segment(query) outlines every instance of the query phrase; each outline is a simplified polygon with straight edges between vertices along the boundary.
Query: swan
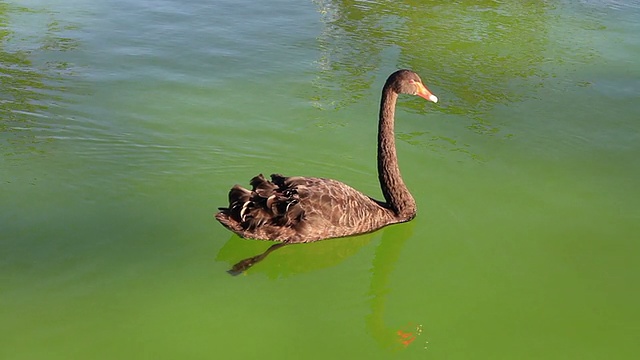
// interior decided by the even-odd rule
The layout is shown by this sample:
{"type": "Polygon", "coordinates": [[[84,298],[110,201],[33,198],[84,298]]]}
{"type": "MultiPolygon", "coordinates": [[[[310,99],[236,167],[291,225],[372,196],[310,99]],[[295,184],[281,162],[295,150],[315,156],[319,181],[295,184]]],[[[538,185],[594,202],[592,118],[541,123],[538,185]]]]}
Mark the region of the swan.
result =
{"type": "Polygon", "coordinates": [[[251,191],[235,184],[229,192],[229,206],[220,208],[215,217],[224,227],[244,238],[278,241],[284,243],[304,243],[371,232],[388,225],[410,221],[416,216],[416,203],[401,176],[397,159],[394,131],[394,115],[398,94],[416,95],[435,103],[439,100],[430,92],[416,73],[403,68],[391,74],[383,85],[379,114],[377,160],[378,177],[385,201],[376,200],[337,180],[313,177],[287,177],[274,173],[269,181],[261,173],[250,180],[251,191]]]}

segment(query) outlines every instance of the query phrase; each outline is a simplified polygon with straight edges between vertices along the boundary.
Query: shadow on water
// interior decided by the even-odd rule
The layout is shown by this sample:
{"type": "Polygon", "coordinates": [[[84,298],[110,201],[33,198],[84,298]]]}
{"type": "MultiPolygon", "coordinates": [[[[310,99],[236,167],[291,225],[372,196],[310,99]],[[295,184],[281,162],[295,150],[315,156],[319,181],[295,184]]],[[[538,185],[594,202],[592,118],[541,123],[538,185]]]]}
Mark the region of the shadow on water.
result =
{"type": "MultiPolygon", "coordinates": [[[[541,66],[550,60],[544,56],[548,41],[549,21],[553,18],[551,2],[439,1],[425,3],[416,1],[388,2],[316,0],[315,4],[322,18],[324,28],[318,39],[320,57],[318,61],[319,75],[315,82],[316,93],[312,98],[319,109],[335,109],[344,107],[358,100],[370,89],[375,77],[383,70],[389,72],[397,68],[409,67],[423,75],[423,81],[442,99],[437,108],[428,110],[451,115],[460,115],[469,119],[468,130],[481,135],[494,135],[501,131],[501,124],[494,123],[487,115],[494,107],[519,101],[526,97],[530,87],[542,86],[542,80],[550,76],[541,66]],[[513,86],[524,80],[526,86],[513,86]],[[395,64],[394,68],[385,68],[385,64],[395,64]]],[[[425,132],[404,135],[414,142],[428,141],[432,134],[425,132]]],[[[404,105],[416,112],[425,111],[423,103],[406,101],[404,105]]],[[[443,147],[457,148],[444,142],[443,147]]]]}
{"type": "Polygon", "coordinates": [[[64,101],[58,94],[65,89],[65,80],[71,73],[72,65],[65,61],[51,60],[39,64],[32,59],[47,52],[57,52],[73,50],[77,47],[77,41],[61,34],[68,30],[72,30],[73,26],[62,26],[53,14],[20,6],[0,3],[0,88],[0,142],[3,156],[11,156],[26,153],[40,153],[45,152],[41,145],[49,140],[38,139],[30,130],[34,127],[47,127],[49,118],[54,117],[50,111],[51,106],[64,101]],[[47,25],[42,27],[44,32],[36,37],[16,33],[11,26],[13,19],[30,18],[29,22],[37,23],[40,18],[47,18],[47,25]]]}

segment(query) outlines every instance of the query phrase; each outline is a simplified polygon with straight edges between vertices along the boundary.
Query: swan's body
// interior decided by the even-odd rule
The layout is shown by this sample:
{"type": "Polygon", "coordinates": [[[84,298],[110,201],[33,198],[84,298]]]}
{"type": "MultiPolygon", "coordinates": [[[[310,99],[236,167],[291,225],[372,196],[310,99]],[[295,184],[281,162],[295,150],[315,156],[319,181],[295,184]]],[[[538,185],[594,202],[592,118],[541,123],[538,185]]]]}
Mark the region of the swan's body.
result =
{"type": "Polygon", "coordinates": [[[423,85],[418,75],[409,70],[399,70],[392,74],[387,80],[383,89],[380,110],[378,141],[378,173],[382,191],[385,198],[384,202],[375,200],[345,184],[332,179],[301,177],[285,177],[275,174],[271,176],[271,181],[266,180],[261,174],[251,180],[252,190],[247,190],[237,185],[232,188],[229,194],[229,208],[222,208],[215,216],[225,227],[243,237],[292,243],[310,242],[330,238],[342,237],[374,231],[387,225],[408,221],[414,218],[416,213],[416,204],[401,177],[398,166],[395,146],[394,129],[394,114],[397,97],[400,93],[418,95],[436,103],[438,99],[423,85]]]}

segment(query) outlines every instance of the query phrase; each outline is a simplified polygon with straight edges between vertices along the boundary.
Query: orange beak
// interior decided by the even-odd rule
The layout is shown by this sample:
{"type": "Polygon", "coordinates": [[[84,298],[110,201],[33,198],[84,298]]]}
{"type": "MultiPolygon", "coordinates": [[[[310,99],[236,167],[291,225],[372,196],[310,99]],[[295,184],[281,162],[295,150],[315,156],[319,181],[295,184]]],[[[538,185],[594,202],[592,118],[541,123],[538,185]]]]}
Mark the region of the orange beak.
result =
{"type": "Polygon", "coordinates": [[[416,82],[418,89],[417,95],[429,101],[436,103],[438,102],[438,98],[429,91],[423,84],[416,82]]]}

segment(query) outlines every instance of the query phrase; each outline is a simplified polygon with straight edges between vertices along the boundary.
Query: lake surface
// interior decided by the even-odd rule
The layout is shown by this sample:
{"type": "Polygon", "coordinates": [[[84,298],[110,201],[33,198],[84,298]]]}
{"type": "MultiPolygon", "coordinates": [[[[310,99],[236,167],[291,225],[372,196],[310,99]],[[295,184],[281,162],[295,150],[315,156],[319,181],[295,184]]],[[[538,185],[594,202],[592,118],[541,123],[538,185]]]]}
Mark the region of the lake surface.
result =
{"type": "Polygon", "coordinates": [[[562,359],[633,359],[640,351],[640,260],[640,1],[466,1],[448,2],[318,1],[23,0],[0,2],[0,358],[5,359],[562,359]],[[282,247],[238,277],[226,273],[235,262],[264,252],[272,243],[240,239],[212,219],[218,206],[226,206],[228,188],[263,172],[336,178],[380,199],[375,156],[379,94],[386,77],[397,68],[414,69],[440,101],[436,105],[415,97],[402,97],[395,116],[400,169],[419,206],[417,219],[367,235],[282,247]]]}

